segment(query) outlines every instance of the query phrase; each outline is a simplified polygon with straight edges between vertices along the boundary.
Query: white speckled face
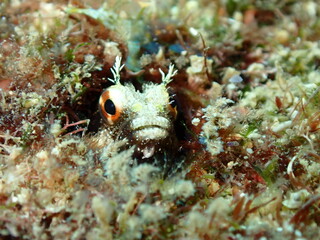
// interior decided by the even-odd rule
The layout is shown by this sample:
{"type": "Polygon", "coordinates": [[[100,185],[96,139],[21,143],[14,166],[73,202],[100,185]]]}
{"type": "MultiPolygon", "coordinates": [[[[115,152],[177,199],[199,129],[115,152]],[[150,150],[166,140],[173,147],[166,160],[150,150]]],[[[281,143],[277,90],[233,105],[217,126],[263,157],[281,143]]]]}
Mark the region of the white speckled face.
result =
{"type": "Polygon", "coordinates": [[[117,140],[127,138],[129,143],[137,145],[137,150],[143,153],[143,158],[147,158],[152,157],[156,150],[161,150],[163,146],[172,146],[173,126],[173,121],[175,120],[177,113],[174,100],[170,99],[166,86],[170,82],[177,71],[174,70],[174,66],[170,64],[167,75],[160,68],[159,70],[162,76],[162,83],[158,84],[148,83],[143,85],[141,92],[135,90],[134,86],[131,84],[122,85],[120,82],[120,72],[124,65],[121,65],[121,57],[116,57],[114,66],[111,69],[114,79],[108,79],[115,84],[106,89],[99,98],[99,108],[102,116],[106,123],[106,127],[110,130],[110,134],[117,140]]]}
{"type": "Polygon", "coordinates": [[[142,92],[137,92],[132,84],[123,85],[117,84],[106,89],[101,96],[99,103],[100,111],[106,123],[107,127],[111,129],[114,136],[131,140],[136,143],[145,143],[163,140],[167,138],[173,130],[173,121],[176,117],[176,109],[170,101],[169,94],[164,84],[156,84],[150,83],[144,85],[142,92]]]}

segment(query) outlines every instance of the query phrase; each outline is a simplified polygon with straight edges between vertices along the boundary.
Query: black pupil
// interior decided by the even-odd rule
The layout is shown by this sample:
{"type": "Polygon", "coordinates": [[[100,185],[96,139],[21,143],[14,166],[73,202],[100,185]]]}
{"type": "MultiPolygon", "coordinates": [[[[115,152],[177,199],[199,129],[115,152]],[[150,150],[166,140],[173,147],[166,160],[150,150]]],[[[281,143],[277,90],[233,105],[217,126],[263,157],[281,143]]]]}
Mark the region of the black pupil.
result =
{"type": "Polygon", "coordinates": [[[108,99],[105,101],[104,107],[105,111],[109,114],[111,115],[115,115],[116,111],[116,108],[112,100],[108,99]]]}

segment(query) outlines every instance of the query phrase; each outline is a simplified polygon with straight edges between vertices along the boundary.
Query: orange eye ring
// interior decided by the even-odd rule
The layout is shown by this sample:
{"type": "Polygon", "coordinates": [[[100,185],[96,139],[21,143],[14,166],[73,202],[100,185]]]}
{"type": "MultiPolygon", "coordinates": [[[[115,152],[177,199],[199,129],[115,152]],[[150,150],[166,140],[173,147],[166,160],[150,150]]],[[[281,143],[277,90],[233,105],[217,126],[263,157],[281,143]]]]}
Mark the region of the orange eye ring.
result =
{"type": "Polygon", "coordinates": [[[105,90],[100,97],[99,102],[99,106],[100,112],[103,118],[111,125],[113,125],[119,118],[121,114],[122,110],[121,106],[117,106],[117,104],[111,99],[110,95],[109,90],[105,90]]]}

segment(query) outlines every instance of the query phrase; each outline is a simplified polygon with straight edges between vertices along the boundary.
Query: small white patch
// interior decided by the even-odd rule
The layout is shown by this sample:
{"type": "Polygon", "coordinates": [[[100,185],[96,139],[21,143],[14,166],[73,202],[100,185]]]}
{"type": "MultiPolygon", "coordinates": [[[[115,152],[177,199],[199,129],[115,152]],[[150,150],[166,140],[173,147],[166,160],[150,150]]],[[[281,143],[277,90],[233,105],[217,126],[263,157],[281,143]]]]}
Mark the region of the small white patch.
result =
{"type": "Polygon", "coordinates": [[[147,147],[143,149],[143,158],[149,158],[153,156],[155,151],[155,147],[153,146],[151,147],[147,147]]]}
{"type": "Polygon", "coordinates": [[[271,128],[272,131],[275,132],[279,132],[284,130],[290,127],[291,127],[291,126],[293,122],[290,120],[288,121],[287,121],[279,123],[275,123],[271,128]]]}
{"type": "Polygon", "coordinates": [[[236,75],[232,76],[229,80],[230,83],[239,83],[243,81],[242,77],[239,75],[236,75]]]}
{"type": "Polygon", "coordinates": [[[247,153],[252,154],[254,151],[250,148],[248,148],[246,149],[247,153]]]}
{"type": "Polygon", "coordinates": [[[193,120],[192,118],[192,123],[194,126],[198,126],[199,122],[200,124],[200,119],[198,118],[194,118],[193,120]]]}

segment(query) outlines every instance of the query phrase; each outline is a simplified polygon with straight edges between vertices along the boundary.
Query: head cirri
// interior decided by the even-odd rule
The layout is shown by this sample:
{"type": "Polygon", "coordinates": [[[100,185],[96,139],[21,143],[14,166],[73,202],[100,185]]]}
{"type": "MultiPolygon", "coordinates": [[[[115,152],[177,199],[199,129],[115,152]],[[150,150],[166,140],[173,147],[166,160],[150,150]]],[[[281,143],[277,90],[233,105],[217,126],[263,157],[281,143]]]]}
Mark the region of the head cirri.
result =
{"type": "Polygon", "coordinates": [[[137,150],[143,152],[143,158],[148,158],[153,156],[154,152],[166,147],[165,145],[171,144],[171,136],[174,135],[173,122],[176,118],[177,112],[174,100],[167,90],[167,84],[172,80],[171,78],[178,72],[174,70],[173,65],[169,65],[169,70],[166,76],[160,69],[162,76],[162,84],[147,83],[142,86],[142,92],[137,91],[134,86],[130,83],[123,85],[120,82],[120,71],[124,65],[121,66],[121,58],[117,57],[114,67],[111,70],[115,79],[108,79],[116,84],[107,88],[100,97],[99,102],[99,107],[101,115],[105,122],[105,126],[109,129],[112,136],[117,140],[127,138],[131,144],[137,145],[137,150]]]}

